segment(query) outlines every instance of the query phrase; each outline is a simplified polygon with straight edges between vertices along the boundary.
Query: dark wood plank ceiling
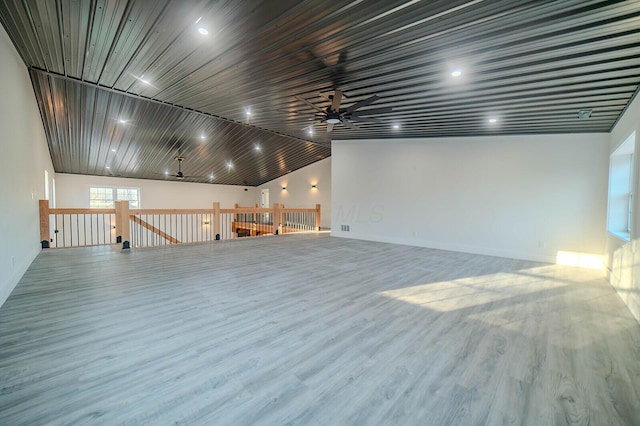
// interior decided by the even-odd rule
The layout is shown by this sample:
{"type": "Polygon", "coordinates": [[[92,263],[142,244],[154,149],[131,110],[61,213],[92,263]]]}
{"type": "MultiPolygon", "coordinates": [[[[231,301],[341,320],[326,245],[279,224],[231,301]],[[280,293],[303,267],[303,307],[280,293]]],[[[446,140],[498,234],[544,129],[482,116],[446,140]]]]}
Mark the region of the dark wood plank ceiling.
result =
{"type": "Polygon", "coordinates": [[[195,181],[207,182],[212,173],[216,183],[257,185],[330,155],[330,139],[351,139],[609,131],[636,91],[640,82],[640,1],[539,0],[353,1],[296,0],[250,1],[16,0],[0,0],[0,20],[31,72],[56,171],[162,179],[163,172],[178,170],[174,159],[179,148],[185,157],[184,170],[195,181]],[[375,111],[368,117],[380,119],[380,123],[358,122],[351,129],[338,122],[332,133],[326,133],[326,124],[313,121],[316,111],[295,97],[301,97],[324,109],[331,104],[326,95],[338,88],[345,93],[344,107],[377,94],[381,99],[360,111],[375,111]],[[591,119],[578,120],[578,110],[592,109],[591,119]],[[385,106],[393,109],[391,113],[374,113],[385,106]],[[461,77],[451,76],[453,69],[460,69],[461,77]]]}

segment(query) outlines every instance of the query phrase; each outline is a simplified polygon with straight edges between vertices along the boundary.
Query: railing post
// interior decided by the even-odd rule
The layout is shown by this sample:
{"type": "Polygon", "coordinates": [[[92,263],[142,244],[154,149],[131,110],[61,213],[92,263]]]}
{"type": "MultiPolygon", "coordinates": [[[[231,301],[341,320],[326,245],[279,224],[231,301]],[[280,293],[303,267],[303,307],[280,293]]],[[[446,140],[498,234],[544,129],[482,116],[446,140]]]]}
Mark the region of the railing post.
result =
{"type": "Polygon", "coordinates": [[[124,248],[130,248],[130,224],[129,201],[115,201],[115,208],[116,212],[115,216],[116,220],[116,235],[117,241],[122,242],[124,248]]]}
{"type": "Polygon", "coordinates": [[[315,230],[318,231],[320,230],[321,222],[321,206],[320,204],[316,204],[315,211],[316,209],[315,222],[315,230]]]}
{"type": "Polygon", "coordinates": [[[50,236],[50,224],[49,201],[47,200],[39,200],[40,229],[40,237],[42,248],[49,248],[50,236]]]}
{"type": "MultiPolygon", "coordinates": [[[[234,217],[234,221],[237,222],[239,221],[239,215],[237,211],[235,211],[234,217]]],[[[235,203],[234,208],[235,209],[237,210],[239,208],[239,204],[237,203],[235,203]]]]}
{"type": "Polygon", "coordinates": [[[218,202],[213,202],[213,232],[215,240],[219,240],[220,239],[221,231],[221,220],[220,203],[218,202]]]}
{"type": "MultiPolygon", "coordinates": [[[[258,213],[254,213],[254,219],[254,223],[257,223],[258,221],[258,213]]],[[[257,209],[259,205],[257,204],[259,203],[255,203],[255,208],[257,209]]]]}
{"type": "Polygon", "coordinates": [[[273,234],[279,234],[280,216],[281,218],[280,210],[280,206],[278,203],[274,203],[273,206],[273,234]]]}
{"type": "Polygon", "coordinates": [[[285,233],[283,232],[284,228],[284,222],[285,214],[284,210],[285,208],[284,204],[280,204],[279,207],[278,224],[279,222],[279,233],[281,234],[285,233]]]}

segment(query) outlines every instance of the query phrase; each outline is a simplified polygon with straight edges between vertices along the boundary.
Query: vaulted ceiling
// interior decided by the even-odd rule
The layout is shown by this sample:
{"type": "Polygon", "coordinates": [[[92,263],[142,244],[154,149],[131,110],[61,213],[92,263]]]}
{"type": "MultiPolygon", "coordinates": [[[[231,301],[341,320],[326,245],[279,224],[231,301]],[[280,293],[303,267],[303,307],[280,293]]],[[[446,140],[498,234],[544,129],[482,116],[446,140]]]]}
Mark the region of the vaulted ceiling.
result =
{"type": "Polygon", "coordinates": [[[246,1],[90,0],[0,0],[0,20],[30,71],[56,172],[171,180],[179,167],[174,157],[185,156],[182,166],[187,181],[257,185],[329,156],[331,139],[354,139],[609,131],[640,85],[640,1],[539,0],[353,1],[297,0],[246,1]],[[379,99],[358,109],[350,121],[341,118],[329,134],[320,114],[330,107],[335,89],[345,94],[337,112],[376,95],[379,99]],[[580,110],[590,111],[590,118],[578,119],[580,110]]]}

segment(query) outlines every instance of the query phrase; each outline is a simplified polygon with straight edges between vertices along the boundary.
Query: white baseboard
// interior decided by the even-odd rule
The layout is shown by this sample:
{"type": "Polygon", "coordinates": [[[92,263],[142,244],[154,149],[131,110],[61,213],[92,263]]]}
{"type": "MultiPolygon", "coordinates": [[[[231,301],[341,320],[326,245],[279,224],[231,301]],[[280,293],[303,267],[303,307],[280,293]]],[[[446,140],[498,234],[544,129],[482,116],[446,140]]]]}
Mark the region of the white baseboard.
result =
{"type": "Polygon", "coordinates": [[[0,284],[0,308],[8,298],[19,282],[31,264],[35,259],[40,252],[42,250],[38,247],[26,256],[23,261],[18,264],[13,273],[6,282],[0,284]]]}
{"type": "Polygon", "coordinates": [[[492,256],[522,260],[550,263],[556,263],[556,256],[552,255],[534,254],[502,249],[460,245],[421,240],[374,236],[348,232],[332,231],[331,235],[336,237],[388,243],[428,248],[482,255],[492,256]]]}

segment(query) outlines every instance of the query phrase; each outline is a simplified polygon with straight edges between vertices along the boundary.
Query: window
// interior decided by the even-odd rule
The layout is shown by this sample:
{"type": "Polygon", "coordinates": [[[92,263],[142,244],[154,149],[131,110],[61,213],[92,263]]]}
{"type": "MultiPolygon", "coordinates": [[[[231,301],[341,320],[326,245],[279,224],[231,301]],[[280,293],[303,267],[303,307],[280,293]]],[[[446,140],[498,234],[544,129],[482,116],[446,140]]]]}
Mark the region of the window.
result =
{"type": "Polygon", "coordinates": [[[45,199],[48,200],[49,200],[49,175],[47,170],[45,168],[44,172],[44,176],[45,192],[45,199]]]}
{"type": "Polygon", "coordinates": [[[115,208],[115,201],[129,201],[129,208],[136,209],[140,207],[140,192],[139,188],[126,188],[104,187],[90,187],[90,208],[115,208]]]}
{"type": "Polygon", "coordinates": [[[627,241],[630,241],[631,228],[632,224],[633,196],[634,157],[635,145],[635,131],[612,153],[610,158],[609,179],[608,222],[608,231],[613,234],[627,241]]]}

